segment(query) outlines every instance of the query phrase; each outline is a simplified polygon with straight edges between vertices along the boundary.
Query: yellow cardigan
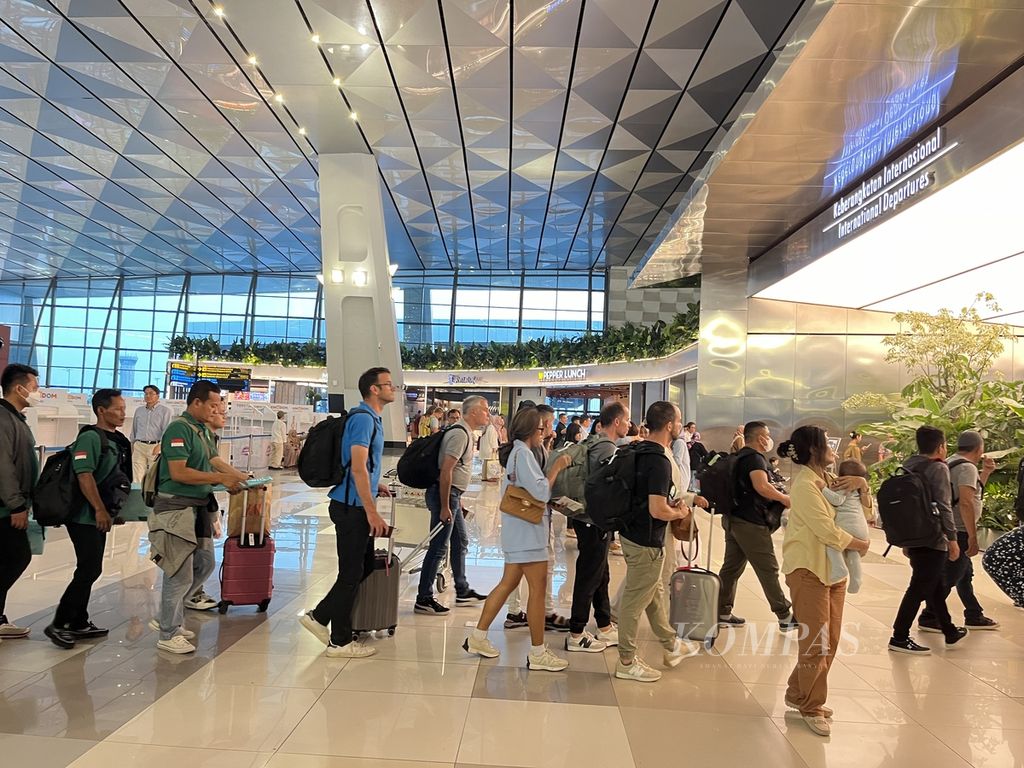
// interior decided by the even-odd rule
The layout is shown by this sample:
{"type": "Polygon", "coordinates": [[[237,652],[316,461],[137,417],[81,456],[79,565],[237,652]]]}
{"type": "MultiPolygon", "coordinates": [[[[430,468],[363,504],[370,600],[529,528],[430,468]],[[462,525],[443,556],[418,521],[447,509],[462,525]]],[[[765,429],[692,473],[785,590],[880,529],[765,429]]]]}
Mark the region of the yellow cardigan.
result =
{"type": "Polygon", "coordinates": [[[836,511],[827,501],[816,485],[817,475],[808,467],[799,467],[793,480],[791,491],[791,506],[783,546],[783,572],[787,574],[801,568],[811,571],[825,586],[834,583],[830,580],[826,549],[830,547],[843,551],[854,538],[835,524],[836,511]]]}

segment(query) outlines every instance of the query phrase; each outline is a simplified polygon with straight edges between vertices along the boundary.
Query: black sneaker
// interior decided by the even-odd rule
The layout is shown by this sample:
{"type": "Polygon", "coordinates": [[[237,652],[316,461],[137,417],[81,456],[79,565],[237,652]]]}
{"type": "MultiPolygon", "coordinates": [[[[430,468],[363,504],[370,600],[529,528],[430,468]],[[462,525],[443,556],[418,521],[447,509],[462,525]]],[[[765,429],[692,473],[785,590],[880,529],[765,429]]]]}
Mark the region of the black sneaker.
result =
{"type": "Polygon", "coordinates": [[[517,613],[508,613],[504,625],[504,629],[511,629],[525,627],[528,625],[526,613],[521,611],[517,613]]]}
{"type": "Polygon", "coordinates": [[[475,590],[469,589],[464,594],[456,595],[456,604],[473,604],[482,602],[486,600],[488,596],[479,594],[475,590]]]}
{"type": "Polygon", "coordinates": [[[918,629],[923,632],[941,634],[944,632],[938,624],[939,623],[928,621],[918,621],[918,629]]]}
{"type": "Polygon", "coordinates": [[[954,633],[946,636],[945,639],[945,644],[947,649],[953,648],[955,646],[969,634],[969,630],[963,627],[955,627],[954,633]]]}
{"type": "Polygon", "coordinates": [[[734,614],[731,613],[726,615],[720,615],[718,623],[720,627],[741,626],[745,624],[745,619],[734,614]]]}
{"type": "Polygon", "coordinates": [[[414,607],[414,613],[433,615],[444,615],[450,612],[449,608],[441,604],[433,597],[426,601],[417,600],[414,607]]]}
{"type": "Polygon", "coordinates": [[[931,654],[931,649],[921,645],[909,638],[902,640],[898,640],[895,638],[891,638],[888,645],[889,650],[895,652],[922,656],[931,654]]]}
{"type": "Polygon", "coordinates": [[[562,632],[569,632],[569,624],[568,619],[555,613],[545,616],[545,631],[562,632]]]}
{"type": "Polygon", "coordinates": [[[987,617],[983,616],[978,619],[967,620],[965,623],[965,627],[970,631],[981,630],[995,630],[999,628],[999,622],[987,617]]]}
{"type": "Polygon", "coordinates": [[[109,634],[109,630],[95,626],[92,622],[88,622],[81,627],[75,628],[68,628],[67,632],[77,639],[89,639],[105,637],[109,634]]]}
{"type": "Polygon", "coordinates": [[[47,637],[57,646],[64,649],[71,649],[75,647],[76,643],[76,639],[70,632],[65,629],[59,628],[52,624],[44,628],[44,635],[47,637]]]}
{"type": "Polygon", "coordinates": [[[800,625],[791,613],[788,617],[779,621],[779,628],[781,632],[789,632],[798,629],[800,625]]]}

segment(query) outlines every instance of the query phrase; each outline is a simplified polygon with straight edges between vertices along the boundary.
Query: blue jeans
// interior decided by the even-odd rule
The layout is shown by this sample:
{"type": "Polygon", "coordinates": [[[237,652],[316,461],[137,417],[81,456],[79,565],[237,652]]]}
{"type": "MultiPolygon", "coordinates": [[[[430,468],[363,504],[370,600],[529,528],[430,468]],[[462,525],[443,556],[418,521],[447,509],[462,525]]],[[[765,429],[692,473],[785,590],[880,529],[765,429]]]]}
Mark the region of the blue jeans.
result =
{"type": "MultiPolygon", "coordinates": [[[[451,565],[457,595],[462,595],[469,591],[469,585],[465,570],[466,554],[468,550],[468,540],[465,519],[463,515],[460,502],[462,491],[452,486],[449,498],[452,522],[444,527],[428,546],[422,565],[417,599],[423,601],[433,599],[433,586],[446,549],[451,541],[451,565]]],[[[440,523],[441,498],[439,484],[435,484],[425,493],[425,501],[430,514],[430,531],[440,523]]]]}

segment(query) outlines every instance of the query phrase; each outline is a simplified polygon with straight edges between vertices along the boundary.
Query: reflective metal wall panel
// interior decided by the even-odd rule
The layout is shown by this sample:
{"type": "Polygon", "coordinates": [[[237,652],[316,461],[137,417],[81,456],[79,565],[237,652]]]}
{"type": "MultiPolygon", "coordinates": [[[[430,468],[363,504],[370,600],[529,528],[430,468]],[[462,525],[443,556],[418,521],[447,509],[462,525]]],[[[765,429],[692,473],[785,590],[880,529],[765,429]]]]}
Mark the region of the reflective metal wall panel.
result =
{"type": "Polygon", "coordinates": [[[750,398],[777,398],[791,401],[795,397],[796,351],[795,336],[782,334],[750,334],[747,341],[745,397],[750,398]]]}
{"type": "Polygon", "coordinates": [[[788,302],[752,299],[749,303],[748,314],[748,333],[794,333],[796,329],[796,311],[798,305],[788,302]]]}
{"type": "Polygon", "coordinates": [[[796,357],[795,376],[795,395],[797,399],[814,400],[843,400],[846,395],[846,336],[828,335],[796,335],[795,340],[796,357]]]}
{"type": "Polygon", "coordinates": [[[901,389],[900,376],[900,368],[884,361],[885,349],[880,335],[860,335],[852,334],[846,337],[846,363],[845,386],[847,395],[869,392],[884,393],[896,393],[901,389]]]}

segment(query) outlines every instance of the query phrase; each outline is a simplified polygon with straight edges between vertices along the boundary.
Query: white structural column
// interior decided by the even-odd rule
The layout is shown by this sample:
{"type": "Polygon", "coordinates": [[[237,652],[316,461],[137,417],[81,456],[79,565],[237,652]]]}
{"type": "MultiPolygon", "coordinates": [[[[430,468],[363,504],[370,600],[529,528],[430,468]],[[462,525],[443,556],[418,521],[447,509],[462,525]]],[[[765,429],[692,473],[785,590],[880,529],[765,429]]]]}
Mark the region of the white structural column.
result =
{"type": "MultiPolygon", "coordinates": [[[[327,347],[328,393],[344,396],[344,407],[350,409],[361,400],[357,384],[361,372],[378,365],[390,368],[395,384],[403,384],[396,320],[391,293],[391,281],[379,175],[374,158],[367,154],[320,154],[319,159],[320,209],[327,347]]],[[[403,394],[399,393],[394,404],[384,411],[385,441],[405,445],[403,394]]]]}

